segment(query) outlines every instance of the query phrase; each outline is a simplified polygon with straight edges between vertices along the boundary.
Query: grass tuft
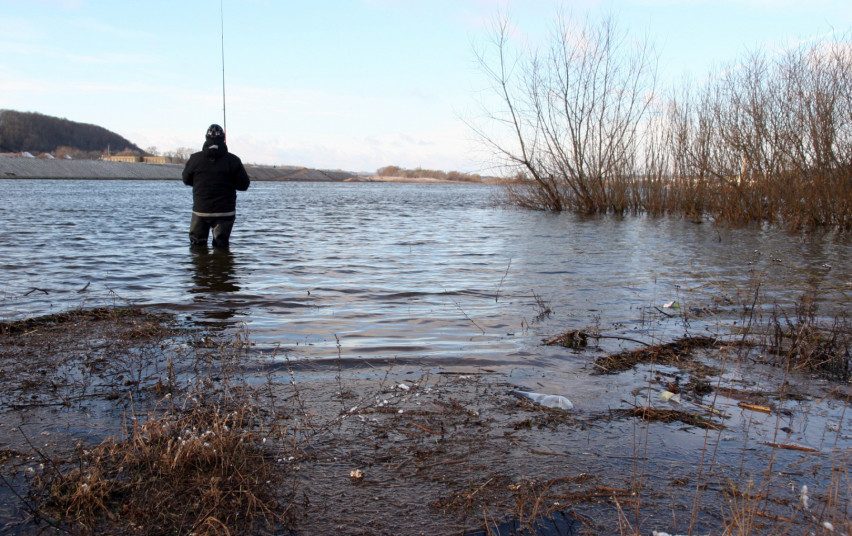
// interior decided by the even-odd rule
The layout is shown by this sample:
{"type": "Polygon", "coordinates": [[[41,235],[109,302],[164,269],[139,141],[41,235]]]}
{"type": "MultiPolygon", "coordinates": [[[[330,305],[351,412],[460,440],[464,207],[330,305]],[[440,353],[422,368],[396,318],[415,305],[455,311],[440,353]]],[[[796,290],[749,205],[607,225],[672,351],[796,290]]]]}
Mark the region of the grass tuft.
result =
{"type": "Polygon", "coordinates": [[[77,462],[66,470],[55,468],[36,477],[32,488],[46,515],[62,520],[86,532],[99,533],[120,533],[128,531],[138,534],[245,534],[264,528],[271,530],[286,523],[286,508],[282,508],[274,492],[282,476],[252,428],[253,413],[244,407],[228,412],[218,409],[199,407],[181,415],[168,413],[140,423],[136,422],[123,439],[109,438],[90,450],[79,450],[77,462]]]}

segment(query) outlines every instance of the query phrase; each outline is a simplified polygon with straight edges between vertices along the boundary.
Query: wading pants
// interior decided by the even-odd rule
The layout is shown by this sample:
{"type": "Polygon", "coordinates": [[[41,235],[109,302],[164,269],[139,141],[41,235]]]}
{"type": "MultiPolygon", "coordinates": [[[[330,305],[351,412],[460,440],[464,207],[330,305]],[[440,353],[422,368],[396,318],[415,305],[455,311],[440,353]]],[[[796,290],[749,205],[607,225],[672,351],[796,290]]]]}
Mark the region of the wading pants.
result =
{"type": "Polygon", "coordinates": [[[191,246],[206,246],[209,233],[212,228],[212,243],[213,247],[224,248],[229,248],[229,238],[231,233],[235,218],[234,216],[226,217],[204,217],[193,214],[191,220],[189,232],[191,246]]]}

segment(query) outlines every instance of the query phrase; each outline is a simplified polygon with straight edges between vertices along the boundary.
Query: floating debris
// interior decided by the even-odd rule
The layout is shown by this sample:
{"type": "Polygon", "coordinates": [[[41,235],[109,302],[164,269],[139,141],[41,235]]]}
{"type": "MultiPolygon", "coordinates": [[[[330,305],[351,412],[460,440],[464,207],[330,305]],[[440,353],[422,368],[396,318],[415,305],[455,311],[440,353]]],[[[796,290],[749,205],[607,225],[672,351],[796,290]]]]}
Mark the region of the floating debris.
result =
{"type": "Polygon", "coordinates": [[[567,398],[562,396],[516,390],[512,390],[511,394],[517,397],[527,399],[545,407],[561,409],[567,411],[575,409],[573,403],[567,398]]]}
{"type": "Polygon", "coordinates": [[[761,412],[763,413],[770,414],[772,411],[771,407],[762,405],[746,403],[747,402],[739,402],[738,405],[741,408],[757,412],[761,412]]]}
{"type": "Polygon", "coordinates": [[[598,374],[612,374],[628,370],[641,363],[653,363],[670,365],[682,367],[688,366],[694,375],[707,376],[717,373],[717,370],[692,359],[692,353],[694,349],[716,347],[720,343],[714,338],[697,336],[682,338],[669,343],[656,345],[638,349],[626,351],[596,359],[594,363],[598,374]]]}
{"type": "Polygon", "coordinates": [[[648,407],[636,407],[634,408],[613,410],[609,413],[616,416],[628,416],[640,418],[646,421],[653,422],[680,422],[689,425],[705,429],[716,430],[721,430],[727,428],[722,424],[711,420],[705,417],[684,411],[665,409],[659,409],[648,407]]]}
{"type": "MultiPolygon", "coordinates": [[[[804,452],[815,453],[820,451],[815,448],[807,446],[790,443],[780,443],[766,442],[765,445],[775,448],[804,452]]],[[[806,492],[806,485],[804,488],[806,492]]]]}
{"type": "Polygon", "coordinates": [[[544,341],[545,344],[550,346],[555,345],[564,346],[562,347],[577,349],[586,347],[588,343],[588,335],[586,332],[579,330],[572,330],[550,338],[544,341]]]}
{"type": "Polygon", "coordinates": [[[660,393],[660,399],[664,401],[669,402],[680,404],[681,400],[680,395],[667,390],[665,390],[660,393]]]}

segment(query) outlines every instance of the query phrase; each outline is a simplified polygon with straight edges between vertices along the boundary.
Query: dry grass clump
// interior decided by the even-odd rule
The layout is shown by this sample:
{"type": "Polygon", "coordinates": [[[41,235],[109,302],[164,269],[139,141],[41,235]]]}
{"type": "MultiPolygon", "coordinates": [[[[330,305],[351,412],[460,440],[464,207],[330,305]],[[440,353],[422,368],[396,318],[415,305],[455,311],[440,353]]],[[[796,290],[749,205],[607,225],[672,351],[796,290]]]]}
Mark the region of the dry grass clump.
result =
{"type": "Polygon", "coordinates": [[[651,363],[681,366],[687,363],[698,373],[702,375],[710,375],[717,372],[709,367],[690,361],[693,350],[703,348],[712,348],[718,346],[718,342],[715,338],[699,336],[695,337],[685,337],[666,344],[659,344],[602,357],[595,360],[594,364],[599,374],[612,374],[628,370],[641,363],[651,363]]]}
{"type": "Polygon", "coordinates": [[[443,511],[469,513],[481,520],[483,530],[467,532],[472,536],[505,534],[522,535],[553,534],[577,534],[581,524],[593,526],[594,522],[576,512],[573,507],[581,503],[602,503],[631,495],[632,490],[612,487],[595,483],[597,478],[584,472],[576,475],[562,476],[541,480],[524,478],[514,482],[506,475],[495,474],[483,481],[476,481],[434,502],[431,506],[443,511]]]}
{"type": "Polygon", "coordinates": [[[790,316],[777,306],[770,321],[772,336],[768,346],[769,352],[778,357],[781,363],[796,371],[820,372],[840,381],[848,381],[852,372],[852,361],[850,357],[850,328],[847,317],[841,316],[834,318],[829,325],[820,324],[816,316],[816,307],[812,298],[805,296],[798,304],[794,313],[790,316]]]}
{"type": "Polygon", "coordinates": [[[832,469],[832,476],[824,490],[810,488],[806,485],[792,486],[793,497],[784,497],[769,489],[770,480],[758,484],[750,479],[743,485],[729,480],[723,492],[726,503],[722,536],[749,536],[755,534],[785,534],[802,533],[827,535],[834,534],[848,534],[852,526],[848,513],[848,463],[841,461],[842,467],[835,465],[832,469]],[[773,508],[781,505],[782,509],[773,508]]]}
{"type": "Polygon", "coordinates": [[[588,343],[589,334],[581,330],[570,330],[566,332],[550,338],[544,341],[545,344],[550,346],[557,345],[573,349],[579,349],[587,347],[588,343]]]}
{"type": "Polygon", "coordinates": [[[650,422],[680,422],[688,425],[711,430],[721,430],[727,428],[722,424],[716,422],[705,417],[684,411],[652,408],[644,406],[640,407],[612,410],[611,414],[617,416],[626,416],[635,417],[650,422]]]}
{"type": "Polygon", "coordinates": [[[252,431],[254,416],[245,406],[230,412],[199,407],[183,415],[169,414],[150,418],[144,423],[135,423],[124,439],[109,438],[90,450],[81,450],[73,468],[61,469],[56,466],[35,478],[32,492],[43,513],[82,533],[187,534],[247,534],[255,530],[280,528],[288,521],[287,511],[278,501],[274,491],[281,475],[257,434],[252,431]]]}

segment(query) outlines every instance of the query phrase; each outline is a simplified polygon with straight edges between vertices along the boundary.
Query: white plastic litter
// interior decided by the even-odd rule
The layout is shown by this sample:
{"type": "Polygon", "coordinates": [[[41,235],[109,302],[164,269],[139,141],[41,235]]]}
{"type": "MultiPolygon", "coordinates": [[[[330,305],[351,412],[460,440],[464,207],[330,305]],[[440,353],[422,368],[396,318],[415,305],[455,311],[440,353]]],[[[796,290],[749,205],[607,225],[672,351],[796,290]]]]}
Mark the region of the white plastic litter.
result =
{"type": "Polygon", "coordinates": [[[660,398],[665,401],[676,403],[681,403],[681,399],[679,394],[673,393],[667,390],[665,390],[660,393],[660,398]]]}
{"type": "Polygon", "coordinates": [[[516,390],[510,392],[515,396],[528,399],[540,405],[551,408],[556,408],[566,410],[573,410],[575,405],[567,398],[563,396],[546,394],[516,390]]]}
{"type": "Polygon", "coordinates": [[[399,390],[400,389],[406,391],[410,390],[410,386],[404,383],[402,383],[398,385],[399,390]]]}

